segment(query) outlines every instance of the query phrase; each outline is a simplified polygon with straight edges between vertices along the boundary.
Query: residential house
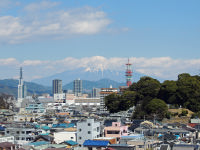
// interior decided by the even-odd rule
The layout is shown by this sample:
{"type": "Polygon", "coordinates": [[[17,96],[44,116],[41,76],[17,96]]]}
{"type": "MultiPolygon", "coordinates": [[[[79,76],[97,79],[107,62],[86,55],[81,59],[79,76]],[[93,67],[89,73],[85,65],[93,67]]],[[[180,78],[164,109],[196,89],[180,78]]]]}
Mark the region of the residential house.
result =
{"type": "Polygon", "coordinates": [[[120,141],[118,140],[122,137],[120,136],[127,136],[128,134],[128,126],[122,126],[120,122],[112,122],[112,126],[106,127],[104,129],[104,133],[105,137],[116,137],[118,141],[120,141]]]}
{"type": "Polygon", "coordinates": [[[63,130],[55,132],[54,133],[54,142],[58,144],[63,143],[61,142],[72,140],[72,141],[76,141],[76,132],[71,132],[63,130]]]}

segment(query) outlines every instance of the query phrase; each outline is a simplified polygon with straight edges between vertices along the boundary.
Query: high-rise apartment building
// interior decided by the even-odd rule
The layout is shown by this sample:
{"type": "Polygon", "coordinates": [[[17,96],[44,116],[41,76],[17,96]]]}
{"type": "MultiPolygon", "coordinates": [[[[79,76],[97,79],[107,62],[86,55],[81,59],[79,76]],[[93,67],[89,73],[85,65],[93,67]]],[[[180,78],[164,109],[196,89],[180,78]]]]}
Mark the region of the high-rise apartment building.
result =
{"type": "Polygon", "coordinates": [[[22,103],[22,102],[27,95],[27,94],[26,90],[27,92],[26,85],[24,85],[23,80],[23,76],[22,67],[20,67],[20,74],[18,88],[18,95],[17,100],[16,107],[20,108],[22,103]]]}
{"type": "Polygon", "coordinates": [[[52,93],[55,94],[61,94],[62,92],[62,80],[56,79],[54,79],[52,85],[53,83],[52,88],[52,93]]]}
{"type": "Polygon", "coordinates": [[[23,71],[22,73],[22,67],[20,67],[20,75],[18,87],[18,100],[21,100],[26,97],[26,92],[27,94],[26,90],[26,87],[23,82],[23,73],[22,75],[23,71]]]}
{"type": "Polygon", "coordinates": [[[100,97],[100,102],[101,100],[100,105],[100,113],[107,113],[108,112],[106,107],[105,104],[105,97],[113,93],[117,93],[118,91],[118,89],[116,88],[112,88],[112,86],[109,87],[111,88],[101,88],[100,97]]]}
{"type": "Polygon", "coordinates": [[[76,79],[75,81],[74,79],[74,84],[73,91],[76,97],[77,96],[81,96],[82,94],[82,80],[78,79],[76,79]]]}
{"type": "Polygon", "coordinates": [[[97,97],[98,99],[100,96],[101,89],[97,88],[93,88],[92,91],[92,97],[95,98],[97,97]]]}

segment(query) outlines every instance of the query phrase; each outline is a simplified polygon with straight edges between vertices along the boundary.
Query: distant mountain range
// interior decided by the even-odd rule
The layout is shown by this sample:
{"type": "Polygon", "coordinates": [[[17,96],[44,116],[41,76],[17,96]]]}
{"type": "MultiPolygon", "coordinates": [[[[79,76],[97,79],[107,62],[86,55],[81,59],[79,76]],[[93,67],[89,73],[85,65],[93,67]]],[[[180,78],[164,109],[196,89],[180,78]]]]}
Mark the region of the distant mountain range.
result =
{"type": "MultiPolygon", "coordinates": [[[[84,80],[82,81],[83,91],[84,92],[91,92],[93,88],[109,88],[111,86],[114,88],[118,88],[120,86],[124,86],[125,84],[126,83],[121,83],[108,79],[103,79],[96,81],[92,81],[84,80]]],[[[63,90],[70,89],[72,90],[73,88],[73,82],[71,82],[63,86],[63,90]]]]}
{"type": "MultiPolygon", "coordinates": [[[[96,81],[103,79],[110,79],[114,81],[121,82],[125,82],[125,71],[120,71],[102,70],[93,70],[84,68],[80,68],[75,70],[70,70],[60,73],[47,77],[33,80],[33,82],[44,85],[49,86],[53,85],[52,84],[52,80],[57,79],[63,80],[62,81],[63,85],[66,84],[67,84],[76,79],[80,78],[81,80],[96,81]]],[[[133,81],[136,82],[141,78],[139,77],[145,76],[144,74],[136,73],[138,72],[133,72],[133,81]]]]}
{"type": "MultiPolygon", "coordinates": [[[[18,80],[10,79],[3,79],[5,80],[0,80],[0,93],[4,93],[12,95],[16,97],[17,97],[18,89],[18,85],[19,81],[18,80]]],[[[24,82],[24,83],[27,87],[27,93],[30,94],[35,94],[33,93],[38,94],[47,93],[51,93],[51,87],[41,85],[36,83],[30,82],[24,82]]]]}
{"type": "MultiPolygon", "coordinates": [[[[91,92],[92,88],[106,88],[111,86],[111,84],[113,88],[117,88],[120,86],[126,85],[124,84],[126,83],[121,83],[108,79],[103,79],[96,81],[92,81],[84,80],[82,81],[83,87],[83,91],[87,93],[91,92]]],[[[4,93],[12,95],[16,97],[17,97],[18,85],[18,80],[10,79],[3,79],[5,80],[0,80],[0,93],[4,93]]],[[[29,95],[36,94],[40,95],[40,94],[44,93],[48,93],[51,94],[51,91],[52,87],[50,86],[46,86],[32,82],[23,82],[25,83],[27,87],[27,91],[29,95]]],[[[71,83],[66,84],[63,86],[63,90],[73,89],[73,81],[69,82],[71,83]]]]}

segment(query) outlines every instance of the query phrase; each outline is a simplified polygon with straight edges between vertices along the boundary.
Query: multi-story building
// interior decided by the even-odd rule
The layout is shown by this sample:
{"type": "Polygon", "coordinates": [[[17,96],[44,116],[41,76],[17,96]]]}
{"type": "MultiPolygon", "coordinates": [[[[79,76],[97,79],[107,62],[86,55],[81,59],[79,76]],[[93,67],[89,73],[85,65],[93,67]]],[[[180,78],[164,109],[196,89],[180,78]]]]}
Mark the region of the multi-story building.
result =
{"type": "Polygon", "coordinates": [[[0,139],[0,143],[5,142],[9,142],[13,144],[14,144],[14,136],[1,136],[0,139]]]}
{"type": "Polygon", "coordinates": [[[17,144],[26,144],[34,140],[36,132],[36,128],[35,130],[34,127],[22,124],[11,124],[10,126],[6,127],[5,132],[5,136],[14,136],[15,138],[16,145],[17,144]]]}
{"type": "Polygon", "coordinates": [[[61,94],[62,92],[62,80],[56,79],[54,79],[52,84],[53,84],[52,88],[53,86],[52,92],[53,90],[53,94],[61,94]]]}
{"type": "Polygon", "coordinates": [[[100,127],[101,123],[96,121],[93,119],[88,119],[85,121],[77,122],[77,142],[78,142],[80,146],[84,143],[85,140],[92,139],[90,140],[100,137],[100,127]]]}
{"type": "Polygon", "coordinates": [[[112,122],[112,126],[106,127],[105,126],[104,131],[105,137],[116,137],[118,141],[120,141],[118,140],[122,137],[120,136],[127,136],[128,134],[128,126],[122,126],[120,122],[112,122]]]}
{"type": "Polygon", "coordinates": [[[97,88],[93,88],[92,91],[92,97],[99,98],[100,98],[100,93],[101,89],[97,88]]]}
{"type": "Polygon", "coordinates": [[[34,104],[29,104],[27,108],[26,106],[26,109],[27,113],[36,114],[41,114],[45,113],[46,109],[43,105],[42,103],[37,103],[39,104],[36,103],[34,104]]]}
{"type": "Polygon", "coordinates": [[[54,101],[57,102],[62,102],[62,103],[66,101],[66,93],[57,93],[59,94],[54,94],[54,101]]]}
{"type": "Polygon", "coordinates": [[[92,106],[100,106],[100,98],[83,98],[77,97],[79,98],[75,98],[75,105],[80,105],[85,106],[83,105],[92,106]]]}
{"type": "Polygon", "coordinates": [[[73,86],[74,84],[73,91],[76,97],[77,96],[82,96],[82,80],[78,79],[76,79],[75,81],[74,79],[73,86]]]}
{"type": "Polygon", "coordinates": [[[101,100],[100,105],[100,113],[106,113],[107,111],[106,107],[105,106],[104,98],[109,95],[113,93],[117,93],[118,91],[118,89],[116,88],[112,88],[112,86],[109,87],[111,88],[101,88],[100,97],[100,102],[101,100]]]}
{"type": "Polygon", "coordinates": [[[16,107],[21,107],[21,104],[23,100],[27,95],[27,94],[26,90],[27,92],[26,86],[23,82],[22,67],[20,69],[20,75],[18,87],[18,101],[16,105],[18,106],[16,107]]]}

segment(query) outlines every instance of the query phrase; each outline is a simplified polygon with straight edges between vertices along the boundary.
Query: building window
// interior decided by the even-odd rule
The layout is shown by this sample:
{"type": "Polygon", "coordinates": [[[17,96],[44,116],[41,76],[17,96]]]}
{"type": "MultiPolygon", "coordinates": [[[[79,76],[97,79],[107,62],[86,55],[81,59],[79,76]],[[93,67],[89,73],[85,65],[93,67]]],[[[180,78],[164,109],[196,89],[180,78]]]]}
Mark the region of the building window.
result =
{"type": "Polygon", "coordinates": [[[91,131],[88,131],[88,134],[91,134],[91,131]]]}
{"type": "Polygon", "coordinates": [[[97,132],[99,132],[99,127],[97,127],[97,132]]]}
{"type": "Polygon", "coordinates": [[[80,132],[83,130],[79,129],[79,133],[80,132]]]}
{"type": "Polygon", "coordinates": [[[24,136],[23,138],[22,136],[21,140],[25,140],[24,136]]]}
{"type": "Polygon", "coordinates": [[[120,131],[107,131],[107,134],[120,134],[120,131]]]}
{"type": "Polygon", "coordinates": [[[8,134],[9,134],[9,131],[5,132],[8,134]]]}
{"type": "Polygon", "coordinates": [[[19,134],[19,131],[16,131],[16,134],[19,134]]]}
{"type": "Polygon", "coordinates": [[[72,136],[71,139],[74,139],[72,136]]]}
{"type": "Polygon", "coordinates": [[[19,140],[19,137],[16,137],[16,140],[19,140]]]}
{"type": "Polygon", "coordinates": [[[25,131],[20,132],[23,134],[25,134],[25,131]]]}
{"type": "Polygon", "coordinates": [[[82,138],[83,137],[79,137],[80,141],[82,138]]]}
{"type": "Polygon", "coordinates": [[[89,124],[88,122],[88,126],[91,126],[90,122],[89,124]]]}

